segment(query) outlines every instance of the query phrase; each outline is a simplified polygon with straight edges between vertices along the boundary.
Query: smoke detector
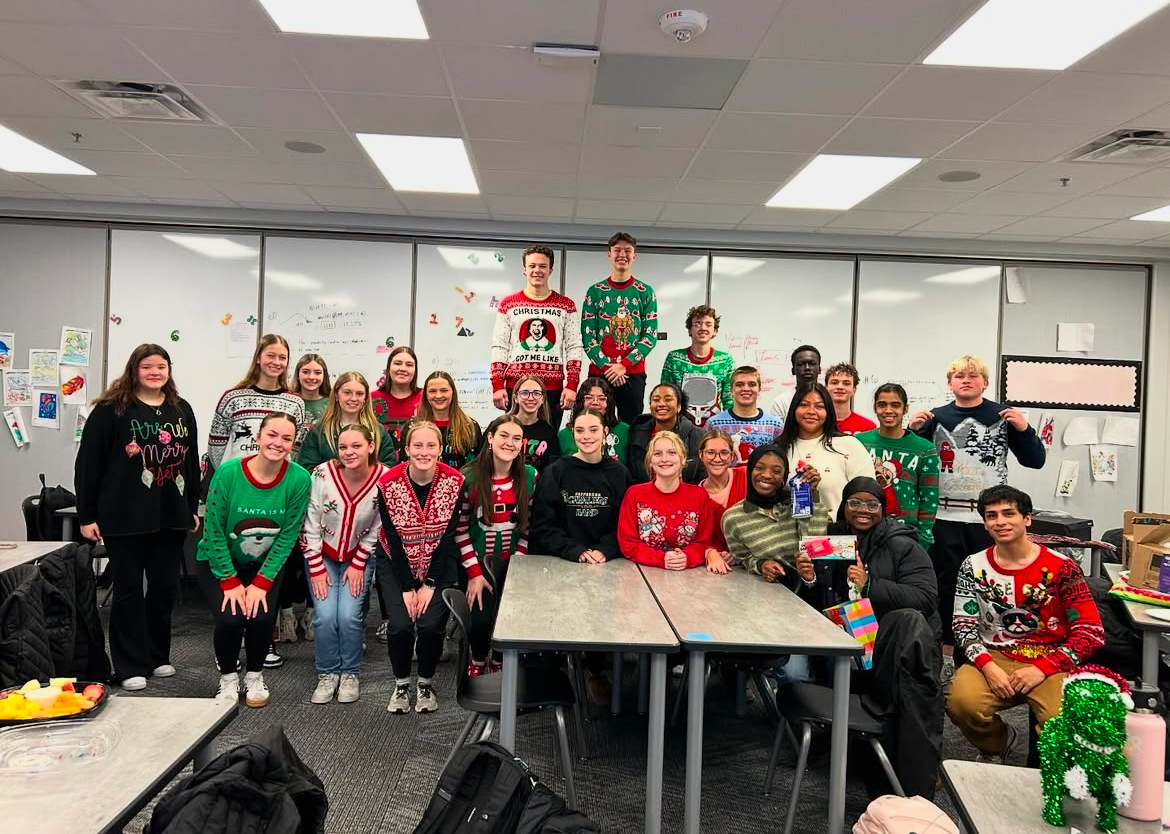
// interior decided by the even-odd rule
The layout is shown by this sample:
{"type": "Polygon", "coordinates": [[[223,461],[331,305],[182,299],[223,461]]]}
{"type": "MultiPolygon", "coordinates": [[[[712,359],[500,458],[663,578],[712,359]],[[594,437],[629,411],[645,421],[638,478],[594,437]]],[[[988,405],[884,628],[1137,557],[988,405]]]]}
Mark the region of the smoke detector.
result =
{"type": "Polygon", "coordinates": [[[1128,128],[1111,132],[1076,150],[1071,156],[1071,161],[1080,162],[1101,162],[1151,165],[1162,164],[1170,159],[1170,138],[1164,130],[1128,128]]]}
{"type": "Polygon", "coordinates": [[[704,32],[709,22],[709,17],[701,12],[689,9],[671,10],[661,16],[659,22],[660,28],[666,35],[683,44],[688,43],[694,38],[704,32]]]}

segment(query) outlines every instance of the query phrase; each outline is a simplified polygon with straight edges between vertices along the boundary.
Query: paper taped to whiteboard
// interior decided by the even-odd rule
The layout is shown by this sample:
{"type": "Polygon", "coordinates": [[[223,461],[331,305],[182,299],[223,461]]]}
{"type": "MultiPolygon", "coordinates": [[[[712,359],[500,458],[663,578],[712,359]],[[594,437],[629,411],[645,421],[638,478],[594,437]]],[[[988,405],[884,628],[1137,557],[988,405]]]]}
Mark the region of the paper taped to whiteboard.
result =
{"type": "Polygon", "coordinates": [[[1090,323],[1058,323],[1057,351],[1088,352],[1094,350],[1095,336],[1095,326],[1090,323]]]}
{"type": "Polygon", "coordinates": [[[1123,446],[1138,446],[1140,425],[1137,418],[1117,416],[1119,417],[1106,417],[1101,439],[1102,443],[1123,446]]]}
{"type": "Polygon", "coordinates": [[[1085,445],[1095,444],[1098,442],[1097,423],[1094,417],[1074,417],[1066,427],[1062,439],[1064,446],[1085,445]]]}

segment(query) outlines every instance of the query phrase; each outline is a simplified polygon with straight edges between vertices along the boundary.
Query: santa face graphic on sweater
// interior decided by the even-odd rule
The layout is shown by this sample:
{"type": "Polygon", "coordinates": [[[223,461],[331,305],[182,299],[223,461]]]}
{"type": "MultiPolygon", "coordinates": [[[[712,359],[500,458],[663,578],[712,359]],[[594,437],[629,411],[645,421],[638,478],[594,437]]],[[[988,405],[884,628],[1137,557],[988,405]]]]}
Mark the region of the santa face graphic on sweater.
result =
{"type": "Polygon", "coordinates": [[[280,531],[279,526],[272,520],[265,518],[254,518],[240,521],[229,535],[243,553],[254,559],[259,559],[266,555],[273,545],[280,531]]]}

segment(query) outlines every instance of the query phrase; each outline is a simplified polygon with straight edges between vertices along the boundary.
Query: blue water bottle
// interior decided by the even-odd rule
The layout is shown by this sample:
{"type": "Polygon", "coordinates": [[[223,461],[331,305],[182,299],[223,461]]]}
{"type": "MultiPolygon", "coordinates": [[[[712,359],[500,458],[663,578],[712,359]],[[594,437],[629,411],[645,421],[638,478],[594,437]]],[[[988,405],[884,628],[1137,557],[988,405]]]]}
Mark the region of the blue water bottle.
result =
{"type": "Polygon", "coordinates": [[[791,515],[793,519],[803,519],[811,517],[813,510],[813,494],[811,485],[803,480],[803,469],[805,465],[803,461],[798,461],[796,471],[790,479],[789,484],[792,510],[791,515]]]}

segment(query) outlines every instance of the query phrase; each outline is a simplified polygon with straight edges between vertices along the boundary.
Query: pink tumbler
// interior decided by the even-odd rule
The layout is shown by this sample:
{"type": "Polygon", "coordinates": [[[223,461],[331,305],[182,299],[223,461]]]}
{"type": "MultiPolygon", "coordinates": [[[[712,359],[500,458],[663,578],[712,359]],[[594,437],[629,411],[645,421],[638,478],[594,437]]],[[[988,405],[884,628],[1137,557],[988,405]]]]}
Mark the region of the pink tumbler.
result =
{"type": "Polygon", "coordinates": [[[1157,688],[1139,683],[1131,691],[1135,707],[1127,716],[1126,728],[1127,736],[1126,751],[1133,791],[1131,803],[1118,807],[1118,814],[1139,821],[1161,821],[1163,809],[1163,787],[1165,767],[1166,723],[1156,711],[1159,694],[1157,688]]]}

